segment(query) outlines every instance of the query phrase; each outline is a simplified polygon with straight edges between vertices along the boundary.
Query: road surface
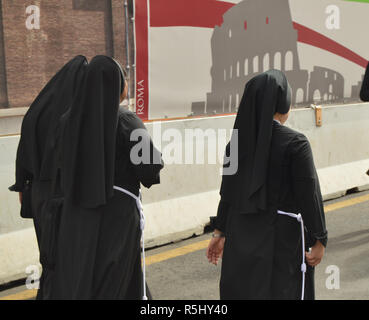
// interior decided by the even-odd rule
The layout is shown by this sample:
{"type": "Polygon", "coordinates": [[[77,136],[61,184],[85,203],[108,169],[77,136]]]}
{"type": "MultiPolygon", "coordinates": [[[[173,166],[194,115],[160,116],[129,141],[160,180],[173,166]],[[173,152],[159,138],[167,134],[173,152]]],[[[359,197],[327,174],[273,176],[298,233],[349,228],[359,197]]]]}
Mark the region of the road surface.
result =
{"type": "MultiPolygon", "coordinates": [[[[332,201],[325,202],[326,217],[329,239],[325,257],[316,270],[316,299],[362,299],[369,300],[369,191],[349,195],[332,201]]],[[[154,299],[159,300],[181,300],[185,299],[198,300],[219,299],[219,282],[221,266],[214,266],[208,263],[205,253],[210,234],[203,235],[147,251],[147,280],[154,299]]],[[[33,299],[34,291],[27,290],[24,285],[0,292],[0,299],[33,299]]]]}

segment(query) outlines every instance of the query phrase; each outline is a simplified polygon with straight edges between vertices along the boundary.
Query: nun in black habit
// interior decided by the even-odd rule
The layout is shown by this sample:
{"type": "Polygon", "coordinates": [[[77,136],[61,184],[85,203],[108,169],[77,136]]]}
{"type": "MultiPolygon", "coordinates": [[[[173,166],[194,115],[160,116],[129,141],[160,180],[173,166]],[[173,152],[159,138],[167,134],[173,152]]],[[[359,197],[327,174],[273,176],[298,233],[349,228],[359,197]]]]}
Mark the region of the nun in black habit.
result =
{"type": "Polygon", "coordinates": [[[159,173],[163,166],[160,153],[153,145],[144,125],[135,113],[119,107],[119,103],[126,97],[127,85],[118,63],[106,56],[97,56],[89,64],[84,87],[78,95],[70,110],[63,116],[60,127],[61,167],[61,184],[64,197],[64,202],[60,218],[56,247],[55,280],[51,299],[141,299],[143,295],[143,286],[140,249],[140,216],[135,198],[118,190],[123,189],[138,197],[141,183],[148,188],[160,182],[159,173]],[[149,146],[149,159],[140,163],[132,160],[131,152],[138,142],[131,140],[131,135],[136,130],[140,131],[141,142],[149,146]]]}
{"type": "MultiPolygon", "coordinates": [[[[20,141],[18,147],[16,161],[16,183],[8,189],[19,193],[21,205],[21,218],[33,218],[39,248],[42,252],[42,242],[48,242],[47,236],[43,234],[45,218],[43,209],[46,202],[51,196],[53,181],[55,176],[56,164],[55,152],[56,130],[56,126],[60,117],[67,109],[70,105],[81,84],[87,61],[85,57],[81,56],[76,56],[60,69],[43,89],[31,105],[24,117],[22,124],[20,141]]],[[[43,299],[44,284],[44,280],[47,276],[48,269],[45,265],[42,257],[39,258],[43,268],[42,276],[40,280],[40,289],[38,292],[37,299],[43,299]]]]}
{"type": "MultiPolygon", "coordinates": [[[[304,135],[283,125],[288,117],[291,101],[291,91],[285,75],[277,70],[271,70],[255,77],[247,83],[235,122],[231,143],[238,132],[238,141],[233,141],[238,150],[237,156],[231,156],[230,161],[237,161],[238,169],[234,175],[223,175],[220,193],[221,197],[215,222],[215,230],[207,251],[209,262],[216,264],[222,256],[222,265],[220,285],[220,299],[301,299],[302,287],[301,263],[302,259],[302,239],[300,223],[295,219],[277,212],[300,213],[305,224],[306,251],[311,247],[311,252],[305,252],[307,264],[305,299],[314,299],[314,268],[322,258],[327,241],[327,235],[322,198],[310,144],[304,135]]],[[[226,149],[227,154],[232,151],[229,143],[226,149]]]]}

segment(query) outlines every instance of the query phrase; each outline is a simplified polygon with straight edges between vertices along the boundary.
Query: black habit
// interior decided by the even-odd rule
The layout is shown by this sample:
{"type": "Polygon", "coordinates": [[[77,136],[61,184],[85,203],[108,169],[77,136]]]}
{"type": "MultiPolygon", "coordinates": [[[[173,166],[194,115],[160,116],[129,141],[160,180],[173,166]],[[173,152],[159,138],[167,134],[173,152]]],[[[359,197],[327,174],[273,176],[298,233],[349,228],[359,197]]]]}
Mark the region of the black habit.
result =
{"type": "Polygon", "coordinates": [[[91,62],[87,73],[85,86],[70,110],[63,116],[60,127],[61,137],[61,183],[65,200],[59,216],[55,218],[58,229],[55,242],[50,250],[55,258],[51,263],[55,265],[54,284],[50,295],[50,299],[141,299],[143,290],[140,249],[140,217],[134,198],[113,189],[113,186],[121,187],[138,196],[140,184],[149,187],[160,182],[159,173],[163,166],[160,152],[154,147],[142,121],[133,113],[123,108],[118,109],[120,92],[119,69],[113,59],[103,56],[97,56],[91,62]],[[138,143],[131,140],[131,133],[138,128],[149,143],[151,153],[156,159],[160,159],[159,163],[133,163],[130,156],[131,150],[138,143]]]}
{"type": "MultiPolygon", "coordinates": [[[[51,197],[53,181],[55,174],[56,155],[55,151],[56,127],[60,117],[70,106],[76,91],[79,88],[87,62],[86,58],[82,56],[77,56],[68,62],[46,85],[31,105],[24,117],[22,124],[20,141],[18,147],[16,161],[16,183],[9,188],[11,191],[22,192],[21,216],[24,218],[33,218],[39,248],[42,252],[42,242],[48,242],[47,236],[43,234],[45,217],[43,208],[47,200],[51,197]]],[[[41,255],[40,259],[43,269],[37,299],[43,299],[44,283],[44,279],[47,275],[47,266],[44,265],[41,255]]]]}
{"type": "MultiPolygon", "coordinates": [[[[301,213],[306,227],[306,251],[319,239],[325,247],[327,240],[323,203],[310,145],[306,136],[272,120],[276,111],[283,114],[288,112],[290,105],[290,90],[284,74],[279,71],[271,70],[252,79],[246,86],[235,124],[235,129],[238,129],[238,172],[232,176],[223,176],[221,191],[221,198],[214,227],[225,233],[225,245],[223,254],[220,287],[220,299],[300,299],[302,286],[301,265],[302,254],[301,249],[301,235],[300,224],[291,217],[278,215],[277,210],[294,213],[301,213]]],[[[314,269],[308,265],[306,280],[305,299],[314,299],[314,269]]]]}

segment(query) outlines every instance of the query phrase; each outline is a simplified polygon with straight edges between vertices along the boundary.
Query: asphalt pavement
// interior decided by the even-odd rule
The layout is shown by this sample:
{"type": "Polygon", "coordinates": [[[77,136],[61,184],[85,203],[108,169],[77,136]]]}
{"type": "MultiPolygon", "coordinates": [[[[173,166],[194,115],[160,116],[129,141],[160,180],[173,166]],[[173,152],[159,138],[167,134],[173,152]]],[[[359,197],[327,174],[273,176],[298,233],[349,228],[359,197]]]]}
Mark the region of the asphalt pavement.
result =
{"type": "MultiPolygon", "coordinates": [[[[316,289],[316,299],[343,299],[347,300],[356,299],[369,300],[369,192],[361,192],[331,201],[325,202],[325,207],[330,208],[326,215],[326,220],[329,238],[325,256],[321,263],[316,269],[315,281],[316,289]]],[[[147,266],[147,279],[154,299],[200,299],[219,299],[219,283],[221,267],[209,264],[205,256],[206,248],[147,266]]],[[[149,255],[153,255],[210,239],[210,235],[203,236],[149,251],[149,255]]]]}
{"type": "MultiPolygon", "coordinates": [[[[329,234],[329,239],[325,257],[321,263],[316,269],[316,298],[324,300],[330,299],[361,300],[369,300],[369,191],[349,195],[335,200],[325,202],[327,227],[329,234]]],[[[147,281],[154,299],[159,300],[206,300],[219,299],[219,284],[221,265],[215,266],[208,263],[205,255],[207,244],[210,238],[210,233],[200,236],[174,243],[147,251],[147,281]]],[[[11,299],[33,299],[34,293],[27,291],[23,284],[0,292],[0,298],[11,299]]]]}

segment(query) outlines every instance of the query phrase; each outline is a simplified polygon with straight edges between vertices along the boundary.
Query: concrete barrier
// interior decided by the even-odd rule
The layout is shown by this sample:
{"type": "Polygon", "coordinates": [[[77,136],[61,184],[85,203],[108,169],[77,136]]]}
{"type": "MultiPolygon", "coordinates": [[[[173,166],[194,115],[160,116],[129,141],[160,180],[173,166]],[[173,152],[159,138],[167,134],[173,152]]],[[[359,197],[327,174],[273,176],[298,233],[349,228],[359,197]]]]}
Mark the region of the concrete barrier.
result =
{"type": "Polygon", "coordinates": [[[17,193],[8,192],[8,187],[14,183],[15,175],[15,158],[19,136],[7,136],[5,137],[0,137],[0,285],[14,280],[26,277],[25,270],[27,266],[37,263],[39,254],[32,220],[27,219],[22,219],[19,214],[20,207],[17,193]]]}
{"type": "MultiPolygon", "coordinates": [[[[315,125],[315,112],[311,109],[297,109],[292,112],[288,121],[287,125],[305,134],[311,142],[324,200],[335,198],[343,195],[350,189],[364,190],[369,188],[369,176],[365,175],[369,167],[369,104],[354,104],[352,105],[328,106],[323,108],[322,118],[323,124],[320,128],[315,125]]],[[[216,165],[167,165],[161,176],[161,185],[153,187],[152,190],[143,192],[148,229],[146,233],[146,237],[149,246],[161,244],[203,232],[204,227],[209,221],[209,216],[216,214],[219,197],[219,190],[221,179],[219,173],[221,162],[216,165]]],[[[176,129],[182,133],[187,129],[231,129],[233,125],[235,116],[225,116],[213,118],[190,119],[189,120],[161,122],[162,132],[168,129],[176,129]]],[[[154,128],[158,123],[150,123],[146,125],[155,139],[154,128]]],[[[224,149],[224,144],[219,147],[221,154],[224,149]]],[[[166,144],[162,142],[162,150],[165,150],[166,144]]]]}
{"type": "MultiPolygon", "coordinates": [[[[185,147],[182,142],[188,129],[214,129],[217,135],[219,130],[227,129],[228,137],[234,121],[234,115],[169,121],[151,122],[146,124],[155,142],[163,152],[167,164],[161,175],[161,185],[154,186],[149,190],[143,190],[144,208],[147,221],[147,228],[145,233],[147,248],[183,239],[196,234],[201,234],[210,217],[216,214],[221,180],[220,170],[224,148],[227,139],[221,139],[219,135],[199,138],[198,143],[210,144],[210,155],[201,150],[194,152],[196,144],[191,148],[185,147]],[[181,151],[176,160],[185,161],[192,149],[194,157],[203,155],[206,161],[213,153],[221,155],[214,164],[183,164],[178,163],[168,164],[174,157],[171,152],[177,147],[181,151]]],[[[369,167],[369,104],[351,104],[353,105],[330,106],[323,108],[323,124],[320,128],[315,126],[315,112],[311,109],[297,109],[292,112],[287,125],[305,134],[311,142],[322,191],[325,200],[344,195],[347,190],[355,188],[359,190],[369,189],[369,177],[365,174],[369,167]]],[[[28,264],[36,264],[38,259],[38,251],[31,222],[19,218],[19,207],[16,195],[8,192],[7,187],[14,181],[14,160],[19,136],[5,136],[0,138],[0,280],[0,284],[19,278],[28,264]]]]}

